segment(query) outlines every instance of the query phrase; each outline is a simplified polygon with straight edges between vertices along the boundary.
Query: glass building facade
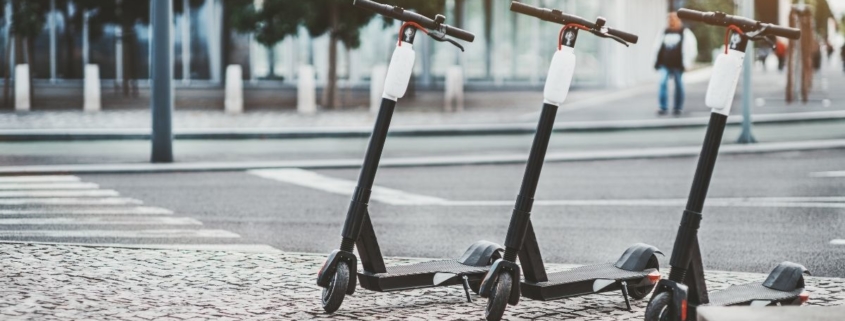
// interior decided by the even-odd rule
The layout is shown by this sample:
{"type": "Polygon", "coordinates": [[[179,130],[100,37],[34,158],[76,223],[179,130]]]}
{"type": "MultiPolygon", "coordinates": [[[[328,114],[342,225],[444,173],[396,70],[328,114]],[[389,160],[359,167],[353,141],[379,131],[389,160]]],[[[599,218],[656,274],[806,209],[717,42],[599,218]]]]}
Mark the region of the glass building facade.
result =
{"type": "MultiPolygon", "coordinates": [[[[454,65],[462,66],[468,85],[482,87],[535,87],[541,85],[556,47],[557,36],[561,26],[510,12],[508,0],[446,0],[447,23],[460,26],[475,33],[476,41],[465,44],[465,53],[448,44],[435,42],[424,36],[418,37],[415,45],[417,52],[414,83],[420,88],[436,88],[442,85],[447,68],[454,65]]],[[[328,66],[328,36],[311,38],[303,28],[296,37],[288,37],[272,48],[266,48],[253,41],[250,35],[237,34],[226,27],[222,0],[190,1],[196,5],[174,16],[174,73],[177,80],[222,84],[222,74],[227,64],[242,64],[245,78],[260,82],[270,78],[284,86],[294,86],[299,65],[310,64],[317,70],[318,84],[325,83],[328,66]]],[[[576,50],[578,62],[575,78],[575,86],[626,87],[654,77],[650,64],[642,61],[652,61],[655,31],[664,29],[668,2],[664,0],[524,0],[530,4],[554,8],[590,19],[600,15],[608,18],[608,25],[640,35],[640,43],[628,48],[613,42],[586,35],[579,38],[576,50]]],[[[122,32],[118,26],[106,26],[87,41],[80,30],[66,20],[75,9],[71,0],[67,8],[57,8],[49,14],[49,20],[40,36],[34,42],[34,77],[41,79],[81,79],[84,60],[100,65],[101,79],[119,79],[124,71],[120,52],[129,48],[122,43],[122,32]]],[[[395,45],[398,23],[385,28],[381,19],[375,19],[362,30],[361,47],[347,51],[342,44],[338,46],[338,73],[341,86],[367,86],[373,66],[387,63],[395,45]]],[[[137,39],[134,67],[140,80],[149,77],[149,27],[138,23],[134,28],[137,39]]],[[[0,34],[0,45],[9,45],[7,31],[0,34]]],[[[0,21],[4,31],[8,30],[7,18],[0,21]]],[[[1,68],[9,68],[5,62],[1,68]]]]}

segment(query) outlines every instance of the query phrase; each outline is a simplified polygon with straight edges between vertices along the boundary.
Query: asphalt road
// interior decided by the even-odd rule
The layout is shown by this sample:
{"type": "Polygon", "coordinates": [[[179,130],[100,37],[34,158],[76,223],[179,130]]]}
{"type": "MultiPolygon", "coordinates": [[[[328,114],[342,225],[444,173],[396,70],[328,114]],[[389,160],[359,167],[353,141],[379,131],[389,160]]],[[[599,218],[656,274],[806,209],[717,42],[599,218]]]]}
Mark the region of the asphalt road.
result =
{"type": "MultiPolygon", "coordinates": [[[[176,162],[221,162],[332,159],[360,159],[367,145],[368,138],[319,139],[249,140],[178,140],[173,144],[176,162]]],[[[137,163],[148,163],[151,148],[149,141],[67,141],[63,142],[0,142],[0,164],[7,166],[83,164],[137,163]]],[[[447,136],[435,137],[392,137],[387,140],[383,157],[478,155],[518,153],[528,153],[534,134],[518,135],[447,136]]],[[[624,131],[554,133],[550,142],[549,151],[576,151],[689,146],[700,146],[706,128],[702,127],[624,131]]],[[[827,122],[775,124],[763,124],[754,126],[754,134],[759,142],[781,142],[814,140],[845,139],[845,120],[827,122]]],[[[734,143],[740,132],[739,126],[729,126],[724,135],[724,144],[734,143]]]]}
{"type": "MultiPolygon", "coordinates": [[[[120,192],[120,197],[143,201],[142,205],[119,205],[153,207],[173,212],[153,215],[70,215],[72,209],[117,208],[112,205],[10,205],[0,198],[1,219],[36,219],[32,221],[8,221],[0,226],[0,240],[138,244],[264,244],[286,251],[327,253],[338,245],[351,189],[344,186],[355,180],[358,170],[325,170],[314,172],[285,171],[275,172],[283,181],[261,177],[247,172],[122,175],[83,175],[80,181],[98,184],[99,190],[120,192]],[[38,219],[72,219],[59,225],[38,219]],[[52,235],[52,231],[77,231],[82,234],[52,235]],[[179,231],[164,236],[155,233],[172,229],[179,231]],[[59,215],[36,212],[40,210],[53,210],[59,215]],[[48,231],[46,235],[31,234],[35,231],[48,231]],[[201,229],[209,234],[191,234],[201,229]],[[15,211],[36,211],[23,215],[15,211]],[[162,216],[176,219],[160,221],[162,216]],[[98,219],[94,223],[82,219],[98,219]]],[[[845,245],[832,245],[831,240],[845,239],[845,177],[810,177],[813,172],[845,170],[845,150],[721,156],[717,166],[699,236],[707,269],[765,273],[783,259],[803,263],[816,275],[845,277],[845,245]]],[[[695,164],[695,158],[547,163],[539,186],[533,220],[545,259],[550,262],[583,264],[613,261],[632,243],[645,242],[670,253],[695,164]]],[[[503,243],[513,201],[522,175],[523,165],[381,168],[376,185],[394,190],[377,193],[370,209],[384,256],[457,257],[478,238],[503,243]]]]}

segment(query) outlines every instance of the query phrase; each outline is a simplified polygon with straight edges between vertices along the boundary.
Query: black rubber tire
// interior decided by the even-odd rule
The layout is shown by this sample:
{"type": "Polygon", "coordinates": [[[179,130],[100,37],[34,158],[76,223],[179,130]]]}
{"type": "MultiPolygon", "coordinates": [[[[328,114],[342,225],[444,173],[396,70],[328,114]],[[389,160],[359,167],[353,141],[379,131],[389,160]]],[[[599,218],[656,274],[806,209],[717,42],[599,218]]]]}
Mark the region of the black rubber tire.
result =
{"type": "MultiPolygon", "coordinates": [[[[635,300],[641,300],[648,296],[657,284],[651,284],[653,285],[641,286],[643,287],[628,286],[627,289],[630,297],[635,300]]],[[[656,256],[652,255],[646,265],[645,269],[649,269],[653,268],[655,269],[659,269],[659,262],[656,256]]]]}
{"type": "Polygon", "coordinates": [[[674,308],[671,304],[672,299],[672,294],[669,292],[663,292],[654,297],[648,305],[645,312],[645,321],[677,321],[674,317],[677,313],[674,312],[674,308]]]}
{"type": "Polygon", "coordinates": [[[499,275],[495,285],[490,294],[485,311],[486,320],[491,321],[498,321],[502,318],[508,302],[513,284],[511,274],[504,272],[499,275]]]}
{"type": "Polygon", "coordinates": [[[324,288],[322,294],[322,305],[324,310],[328,313],[332,313],[339,309],[343,301],[346,294],[349,282],[349,277],[350,273],[348,265],[344,263],[338,263],[336,271],[328,287],[324,288]]]}
{"type": "Polygon", "coordinates": [[[635,300],[641,300],[648,296],[657,284],[650,284],[652,285],[640,286],[633,286],[631,285],[627,286],[629,297],[635,300]]]}

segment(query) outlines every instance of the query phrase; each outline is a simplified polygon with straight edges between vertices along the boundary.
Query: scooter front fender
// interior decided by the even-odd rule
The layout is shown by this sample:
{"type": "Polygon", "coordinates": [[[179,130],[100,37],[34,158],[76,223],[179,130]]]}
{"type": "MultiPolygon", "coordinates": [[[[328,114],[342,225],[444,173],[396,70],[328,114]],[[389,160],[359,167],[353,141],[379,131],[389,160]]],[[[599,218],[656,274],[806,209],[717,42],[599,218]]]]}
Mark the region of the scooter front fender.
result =
{"type": "Polygon", "coordinates": [[[652,301],[658,294],[665,292],[672,292],[672,299],[671,303],[674,308],[676,320],[685,321],[689,314],[687,310],[689,309],[688,302],[688,288],[686,285],[665,279],[661,279],[656,286],[652,297],[652,301]]]}
{"type": "Polygon", "coordinates": [[[352,253],[340,250],[334,250],[328,257],[318,273],[317,280],[317,285],[324,288],[328,287],[332,278],[336,272],[338,264],[348,264],[350,272],[349,284],[347,288],[347,294],[353,294],[355,290],[357,275],[357,257],[352,253]]]}
{"type": "Polygon", "coordinates": [[[485,298],[488,298],[495,284],[498,280],[499,273],[508,273],[512,276],[513,284],[508,303],[510,305],[514,305],[518,304],[521,294],[520,290],[521,274],[520,268],[516,263],[504,260],[505,259],[498,259],[493,264],[485,276],[479,288],[479,295],[485,298]]]}

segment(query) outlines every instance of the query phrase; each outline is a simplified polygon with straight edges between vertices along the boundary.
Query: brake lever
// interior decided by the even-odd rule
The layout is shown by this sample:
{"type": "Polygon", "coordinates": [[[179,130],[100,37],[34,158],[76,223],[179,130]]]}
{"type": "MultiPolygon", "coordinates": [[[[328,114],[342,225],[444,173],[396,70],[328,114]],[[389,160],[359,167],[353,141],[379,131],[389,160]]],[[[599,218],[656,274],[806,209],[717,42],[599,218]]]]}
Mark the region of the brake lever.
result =
{"type": "Polygon", "coordinates": [[[447,38],[445,33],[437,30],[429,30],[428,35],[429,36],[433,39],[439,42],[447,42],[452,44],[458,48],[463,52],[465,51],[463,46],[459,43],[452,39],[448,38],[447,38]]]}
{"type": "Polygon", "coordinates": [[[767,29],[769,25],[763,25],[763,27],[758,30],[750,32],[745,33],[745,37],[750,40],[757,41],[761,40],[767,42],[773,49],[775,46],[775,42],[770,38],[774,37],[769,35],[764,35],[764,33],[767,29]]]}
{"type": "Polygon", "coordinates": [[[599,37],[611,39],[615,41],[628,47],[630,46],[626,41],[619,37],[605,33],[602,32],[598,30],[589,30],[590,32],[599,37]]]}

